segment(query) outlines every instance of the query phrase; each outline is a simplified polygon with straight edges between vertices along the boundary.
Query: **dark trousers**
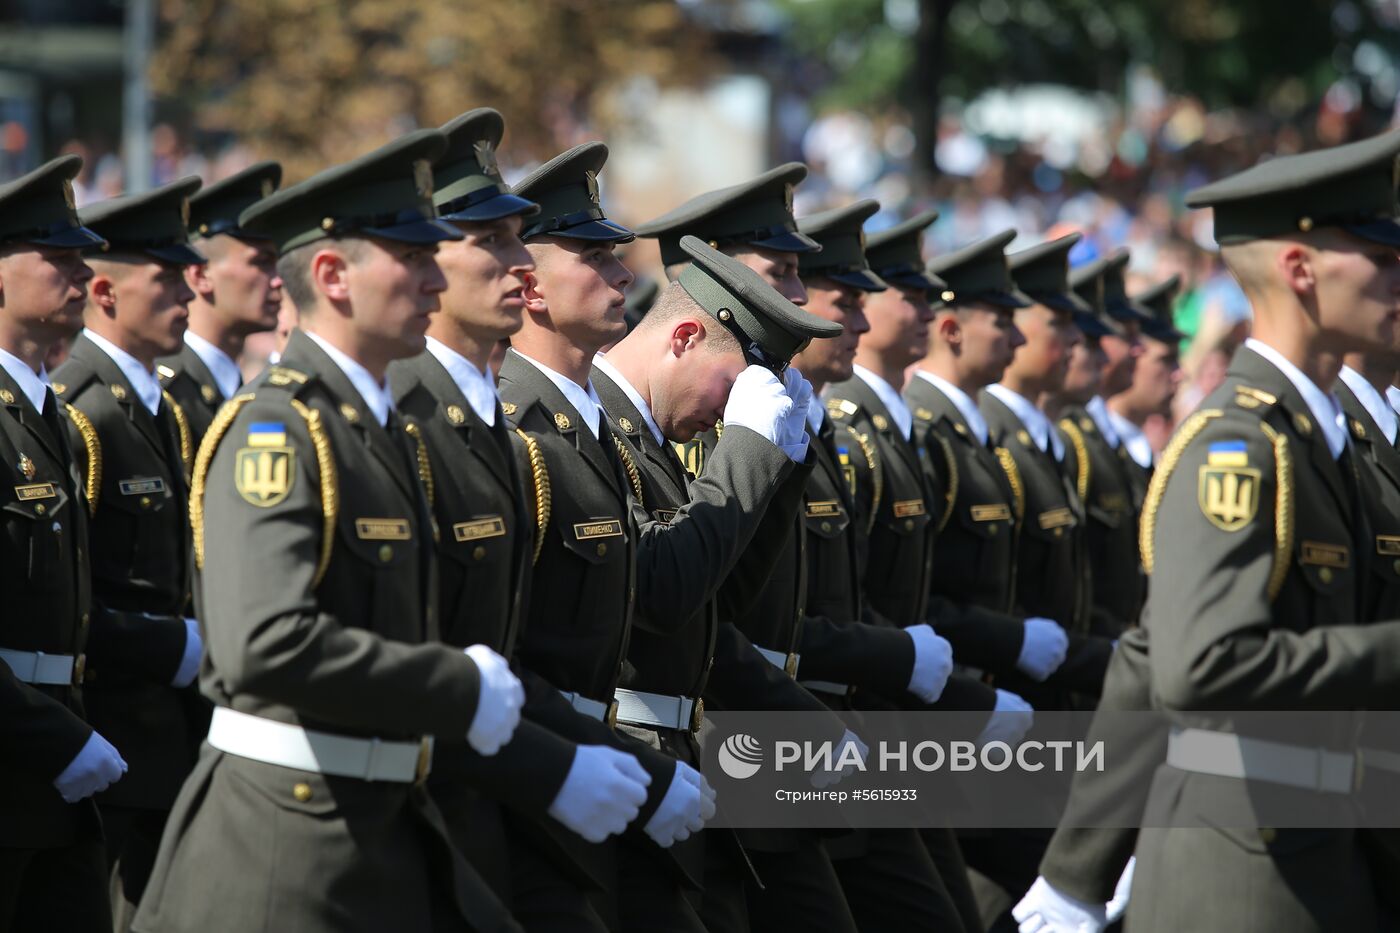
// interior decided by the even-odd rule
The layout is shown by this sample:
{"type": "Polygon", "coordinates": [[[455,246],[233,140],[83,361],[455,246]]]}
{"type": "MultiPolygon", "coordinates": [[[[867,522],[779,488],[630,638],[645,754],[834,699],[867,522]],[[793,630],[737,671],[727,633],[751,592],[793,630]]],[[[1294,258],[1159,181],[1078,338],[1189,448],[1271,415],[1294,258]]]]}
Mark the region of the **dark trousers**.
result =
{"type": "Polygon", "coordinates": [[[828,933],[857,933],[859,927],[843,892],[838,876],[831,860],[817,837],[813,835],[806,845],[791,851],[777,852],[749,851],[749,855],[762,881],[762,887],[750,880],[745,891],[751,931],[785,930],[824,931],[828,933]]]}
{"type": "Polygon", "coordinates": [[[120,932],[129,930],[153,869],[169,811],[98,804],[106,837],[107,868],[110,874],[110,895],[114,921],[113,929],[120,932]]]}
{"type": "Polygon", "coordinates": [[[1010,911],[1034,882],[1039,873],[1039,865],[1051,838],[1052,830],[1045,828],[983,830],[961,835],[959,839],[971,876],[983,922],[990,933],[1017,930],[1017,923],[1011,918],[1010,911]]]}
{"type": "Polygon", "coordinates": [[[935,931],[939,933],[965,933],[956,902],[918,833],[911,829],[878,829],[868,831],[863,853],[835,859],[833,865],[861,933],[883,933],[887,931],[935,931]]]}
{"type": "Polygon", "coordinates": [[[590,902],[589,895],[574,879],[567,876],[553,860],[540,851],[530,839],[517,839],[510,840],[509,848],[511,883],[510,905],[512,913],[527,933],[607,933],[608,927],[590,902]]]}
{"type": "Polygon", "coordinates": [[[706,933],[706,927],[689,899],[673,867],[668,853],[648,841],[626,840],[617,845],[617,880],[615,892],[616,930],[620,933],[706,933]]]}
{"type": "Polygon", "coordinates": [[[109,933],[112,928],[112,915],[108,898],[108,877],[102,842],[96,838],[79,840],[67,846],[50,849],[18,849],[0,848],[0,933],[29,933],[33,931],[62,931],[76,933],[109,933]]]}

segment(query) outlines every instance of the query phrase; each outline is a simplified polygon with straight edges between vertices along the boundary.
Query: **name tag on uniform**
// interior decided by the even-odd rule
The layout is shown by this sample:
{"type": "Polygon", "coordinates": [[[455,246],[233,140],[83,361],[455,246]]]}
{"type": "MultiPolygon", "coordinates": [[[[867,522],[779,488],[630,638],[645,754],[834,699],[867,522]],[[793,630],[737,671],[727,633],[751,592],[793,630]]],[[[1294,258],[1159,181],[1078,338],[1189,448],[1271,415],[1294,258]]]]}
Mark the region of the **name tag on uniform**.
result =
{"type": "Polygon", "coordinates": [[[1349,549],[1345,546],[1305,541],[1302,545],[1302,563],[1342,569],[1349,567],[1349,549]]]}
{"type": "Polygon", "coordinates": [[[455,540],[461,542],[503,536],[506,532],[506,528],[503,518],[499,516],[491,516],[485,518],[454,524],[452,529],[455,540]]]}
{"type": "Polygon", "coordinates": [[[616,520],[581,523],[572,525],[577,540],[588,540],[598,538],[615,537],[623,535],[623,522],[616,520]]]}
{"type": "Polygon", "coordinates": [[[811,501],[806,504],[806,517],[839,517],[842,513],[841,506],[837,500],[822,500],[818,501],[811,501]]]}
{"type": "Polygon", "coordinates": [[[1400,555],[1400,536],[1376,535],[1376,550],[1378,555],[1391,556],[1396,556],[1400,555]]]}
{"type": "Polygon", "coordinates": [[[55,498],[57,494],[53,483],[35,483],[13,487],[19,501],[28,501],[42,499],[55,498]]]}
{"type": "Polygon", "coordinates": [[[655,520],[662,523],[668,524],[672,522],[678,513],[678,509],[655,509],[652,514],[655,520]]]}
{"type": "Polygon", "coordinates": [[[167,491],[164,479],[157,477],[136,477],[128,480],[119,481],[119,490],[122,495],[143,495],[167,491]]]}
{"type": "Polygon", "coordinates": [[[925,505],[922,499],[894,501],[892,505],[894,517],[901,518],[921,515],[925,514],[925,505]]]}
{"type": "Polygon", "coordinates": [[[1012,517],[1009,506],[1005,504],[972,505],[970,511],[972,520],[976,522],[984,522],[1008,520],[1012,517]]]}
{"type": "Polygon", "coordinates": [[[1099,502],[1099,507],[1107,511],[1120,512],[1127,511],[1128,506],[1126,498],[1120,494],[1111,494],[1100,497],[1099,502]]]}
{"type": "Polygon", "coordinates": [[[355,521],[357,537],[363,540],[411,540],[410,523],[405,519],[381,518],[362,518],[355,521]]]}
{"type": "Polygon", "coordinates": [[[1074,518],[1069,508],[1061,507],[1041,513],[1038,517],[1039,526],[1045,530],[1074,525],[1074,518]]]}

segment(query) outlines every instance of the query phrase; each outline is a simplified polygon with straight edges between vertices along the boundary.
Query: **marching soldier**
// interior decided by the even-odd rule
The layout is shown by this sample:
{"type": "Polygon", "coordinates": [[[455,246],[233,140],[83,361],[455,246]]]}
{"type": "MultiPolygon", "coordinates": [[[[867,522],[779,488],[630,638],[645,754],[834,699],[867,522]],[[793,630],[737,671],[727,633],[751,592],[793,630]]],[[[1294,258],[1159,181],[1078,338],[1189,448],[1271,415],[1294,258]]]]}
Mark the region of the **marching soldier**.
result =
{"type": "Polygon", "coordinates": [[[1400,134],[1392,133],[1354,144],[1271,161],[1188,194],[1189,207],[1212,207],[1223,260],[1251,300],[1255,335],[1237,352],[1224,384],[1180,427],[1162,458],[1145,505],[1142,536],[1151,582],[1143,622],[1149,631],[1152,693],[1177,726],[1168,739],[1167,762],[1157,769],[1148,804],[1154,823],[1140,833],[1128,923],[1134,930],[1223,929],[1368,930],[1385,924],[1378,899],[1390,868],[1373,863],[1358,831],[1345,828],[1192,828],[1181,803],[1206,796],[1224,806],[1249,807],[1248,781],[1344,806],[1353,785],[1353,714],[1338,713],[1337,728],[1318,740],[1337,755],[1338,767],[1301,774],[1277,767],[1279,755],[1320,753],[1291,734],[1250,735],[1225,732],[1207,710],[1389,708],[1398,679],[1387,661],[1400,646],[1400,623],[1364,624],[1363,584],[1374,543],[1345,418],[1330,393],[1341,353],[1394,345],[1400,227],[1393,221],[1400,134]],[[1254,751],[1233,768],[1201,752],[1201,743],[1250,745],[1254,751]]]}
{"type": "Polygon", "coordinates": [[[196,451],[220,406],[239,391],[243,381],[238,362],[247,336],[275,328],[282,301],[281,282],[276,272],[277,253],[268,239],[250,235],[237,225],[240,212],[275,191],[281,180],[281,166],[274,162],[262,162],[196,192],[189,200],[189,228],[208,262],[187,266],[184,278],[194,295],[189,304],[188,328],[178,353],[158,359],[157,368],[162,384],[185,413],[193,447],[196,451]]]}
{"type": "Polygon", "coordinates": [[[81,249],[103,241],[78,221],[70,183],[82,166],[79,157],[65,155],[0,188],[0,464],[4,477],[0,502],[0,588],[6,597],[5,628],[0,640],[0,742],[7,750],[0,771],[0,932],[51,929],[104,933],[111,929],[106,860],[93,794],[120,780],[127,767],[118,750],[84,720],[81,691],[84,651],[94,607],[90,605],[87,530],[89,493],[70,449],[61,404],[50,389],[43,361],[52,344],[72,336],[80,326],[92,270],[82,260],[81,249]]]}
{"type": "Polygon", "coordinates": [[[1150,441],[1144,433],[1144,426],[1151,417],[1171,417],[1171,404],[1181,383],[1180,344],[1186,337],[1172,325],[1172,308],[1179,286],[1179,276],[1173,276],[1136,294],[1132,301],[1152,311],[1152,320],[1143,325],[1142,336],[1143,352],[1134,365],[1132,382],[1129,388],[1108,399],[1108,419],[1128,456],[1135,511],[1140,515],[1156,457],[1150,441]]]}
{"type": "Polygon", "coordinates": [[[67,361],[55,371],[55,391],[75,410],[68,433],[92,488],[90,533],[94,601],[122,615],[97,619],[90,632],[84,698],[92,723],[117,746],[131,766],[128,777],[100,798],[109,862],[116,870],[116,924],[125,929],[146,885],[168,810],[193,763],[202,703],[191,686],[198,671],[202,637],[190,613],[189,536],[186,508],[194,445],[183,409],[159,386],[155,358],[179,348],[191,295],[182,277],[183,266],[204,261],[187,243],[185,203],[200,181],[190,177],[151,192],[99,203],[82,211],[83,221],[107,241],[90,260],[96,274],[89,285],[83,333],[74,343],[67,361]]]}
{"type": "Polygon", "coordinates": [[[384,381],[388,363],[423,351],[425,331],[446,284],[434,257],[437,243],[462,235],[435,217],[431,165],[447,145],[439,132],[424,129],[260,201],[241,214],[239,227],[272,240],[280,255],[278,270],[301,315],[280,364],[222,409],[200,450],[191,503],[200,616],[208,647],[200,684],[216,705],[207,743],[177,802],[136,930],[519,930],[498,900],[455,850],[424,785],[434,736],[463,737],[482,755],[497,753],[514,732],[523,691],[502,658],[481,644],[463,650],[438,642],[431,517],[417,470],[417,455],[384,381]]]}

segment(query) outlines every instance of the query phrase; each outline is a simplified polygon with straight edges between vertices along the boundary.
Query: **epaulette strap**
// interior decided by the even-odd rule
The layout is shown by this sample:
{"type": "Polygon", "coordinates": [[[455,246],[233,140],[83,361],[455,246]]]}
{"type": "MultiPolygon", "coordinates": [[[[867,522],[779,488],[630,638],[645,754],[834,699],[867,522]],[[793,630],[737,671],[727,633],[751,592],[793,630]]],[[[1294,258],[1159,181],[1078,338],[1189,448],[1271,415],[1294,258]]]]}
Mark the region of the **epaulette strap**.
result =
{"type": "Polygon", "coordinates": [[[419,425],[413,421],[407,421],[405,425],[405,431],[415,442],[418,475],[430,507],[435,506],[435,485],[428,450],[419,425]]]}
{"type": "Polygon", "coordinates": [[[1025,492],[1019,470],[1013,455],[1007,447],[997,447],[995,453],[1012,489],[1014,513],[1018,524],[1023,520],[1025,511],[1025,492]]]}
{"type": "Polygon", "coordinates": [[[640,504],[644,504],[644,498],[638,470],[624,442],[614,434],[611,435],[613,442],[622,461],[637,501],[640,504]]]}
{"type": "Polygon", "coordinates": [[[1262,405],[1271,406],[1277,403],[1277,397],[1265,391],[1244,385],[1237,385],[1235,389],[1236,395],[1236,403],[1241,407],[1249,409],[1257,408],[1262,405]]]}
{"type": "Polygon", "coordinates": [[[188,482],[193,467],[194,455],[191,434],[187,418],[182,408],[170,393],[162,388],[162,397],[165,403],[169,406],[176,423],[179,439],[180,454],[184,473],[188,482]]]}
{"type": "Polygon", "coordinates": [[[515,428],[516,434],[524,441],[533,479],[536,526],[532,563],[537,563],[542,550],[551,515],[552,502],[550,482],[544,457],[535,439],[521,429],[515,428]]]}
{"type": "Polygon", "coordinates": [[[1289,572],[1294,535],[1294,498],[1292,461],[1287,437],[1262,421],[1260,425],[1273,446],[1276,468],[1275,537],[1274,563],[1267,584],[1267,597],[1272,602],[1280,592],[1289,572]]]}
{"type": "Polygon", "coordinates": [[[872,480],[872,497],[869,515],[865,530],[868,535],[873,529],[883,492],[883,479],[882,468],[874,446],[868,436],[852,429],[851,433],[861,450],[871,470],[872,480]]]}
{"type": "Polygon", "coordinates": [[[959,473],[954,452],[950,443],[942,434],[936,431],[931,431],[930,436],[935,437],[943,451],[944,456],[947,463],[946,500],[946,506],[936,529],[941,532],[946,526],[953,513],[959,489],[959,473]]]}
{"type": "Polygon", "coordinates": [[[330,441],[319,412],[297,399],[291,399],[291,405],[305,421],[312,440],[318,465],[323,515],[323,537],[320,556],[313,581],[313,587],[319,586],[329,566],[334,545],[339,502],[337,469],[330,441]]]}
{"type": "Polygon", "coordinates": [[[102,448],[97,431],[85,414],[71,404],[65,403],[66,412],[80,435],[86,451],[86,471],[84,479],[85,489],[90,515],[95,516],[98,506],[103,470],[102,448]]]}
{"type": "Polygon", "coordinates": [[[1081,502],[1087,503],[1087,497],[1090,481],[1090,460],[1082,430],[1069,418],[1062,418],[1059,425],[1069,438],[1074,449],[1077,463],[1076,489],[1081,502]]]}
{"type": "Polygon", "coordinates": [[[232,424],[241,408],[255,397],[251,392],[234,397],[218,412],[205,435],[195,459],[191,475],[191,486],[189,502],[189,511],[192,533],[195,567],[202,570],[204,557],[204,525],[203,504],[208,474],[214,454],[223,436],[232,424]]]}
{"type": "Polygon", "coordinates": [[[295,384],[299,385],[307,383],[309,376],[297,370],[282,366],[274,366],[269,368],[266,380],[268,384],[275,386],[283,386],[295,384]]]}
{"type": "Polygon", "coordinates": [[[832,397],[826,401],[826,408],[830,416],[835,420],[841,420],[859,411],[859,406],[850,400],[832,397]]]}
{"type": "Polygon", "coordinates": [[[1139,536],[1139,544],[1144,570],[1149,576],[1153,571],[1155,557],[1154,538],[1157,515],[1169,479],[1187,446],[1213,419],[1221,416],[1223,412],[1218,409],[1197,411],[1186,421],[1172,438],[1162,454],[1161,460],[1152,477],[1143,507],[1139,536]]]}

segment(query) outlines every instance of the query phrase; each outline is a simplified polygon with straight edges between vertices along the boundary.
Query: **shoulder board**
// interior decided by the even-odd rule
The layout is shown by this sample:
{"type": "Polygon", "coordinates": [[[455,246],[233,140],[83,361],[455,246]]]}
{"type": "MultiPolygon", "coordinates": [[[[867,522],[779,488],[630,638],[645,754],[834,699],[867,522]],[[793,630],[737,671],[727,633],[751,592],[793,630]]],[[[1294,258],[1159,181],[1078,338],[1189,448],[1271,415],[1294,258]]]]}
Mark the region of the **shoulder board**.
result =
{"type": "Polygon", "coordinates": [[[934,420],[935,416],[934,412],[929,409],[922,407],[917,407],[913,409],[913,415],[917,420],[925,422],[930,422],[934,420]]]}
{"type": "Polygon", "coordinates": [[[855,415],[859,410],[859,406],[855,403],[849,400],[837,398],[831,398],[826,401],[826,407],[829,414],[833,419],[840,420],[847,417],[855,415]]]}
{"type": "Polygon", "coordinates": [[[268,368],[266,379],[267,384],[275,386],[302,385],[306,384],[310,378],[306,373],[287,367],[279,365],[275,365],[268,368]]]}
{"type": "Polygon", "coordinates": [[[1262,407],[1276,405],[1277,397],[1272,394],[1262,390],[1247,386],[1240,385],[1235,387],[1236,395],[1234,401],[1239,407],[1252,410],[1262,407]]]}

